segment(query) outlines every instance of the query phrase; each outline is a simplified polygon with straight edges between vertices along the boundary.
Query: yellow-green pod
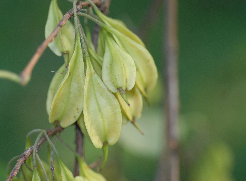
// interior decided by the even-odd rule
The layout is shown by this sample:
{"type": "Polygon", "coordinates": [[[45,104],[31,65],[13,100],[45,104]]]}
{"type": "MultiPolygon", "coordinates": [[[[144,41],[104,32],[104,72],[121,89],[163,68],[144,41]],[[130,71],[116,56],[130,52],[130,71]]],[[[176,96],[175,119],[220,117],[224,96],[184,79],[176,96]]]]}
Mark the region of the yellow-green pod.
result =
{"type": "Polygon", "coordinates": [[[91,60],[91,62],[95,71],[100,78],[102,78],[102,70],[103,58],[101,57],[97,54],[96,53],[93,49],[89,48],[88,50],[91,60]]]}
{"type": "Polygon", "coordinates": [[[72,173],[61,160],[61,159],[58,158],[58,162],[60,167],[61,173],[61,181],[74,181],[75,179],[72,173]]]}
{"type": "Polygon", "coordinates": [[[53,100],[56,93],[61,83],[65,76],[66,72],[65,68],[65,64],[63,64],[55,74],[53,77],[49,87],[47,96],[46,105],[46,109],[49,116],[50,112],[50,111],[53,100]]]}
{"type": "Polygon", "coordinates": [[[132,40],[141,45],[144,47],[145,47],[145,46],[141,39],[135,34],[126,27],[126,26],[122,21],[108,17],[101,12],[98,8],[94,7],[95,10],[100,19],[106,24],[112,27],[121,33],[128,37],[132,40]]]}
{"type": "Polygon", "coordinates": [[[79,36],[76,36],[75,50],[71,59],[69,63],[68,71],[59,87],[52,103],[51,109],[49,117],[49,122],[52,123],[58,120],[63,128],[67,127],[75,122],[79,117],[83,109],[84,95],[84,83],[85,79],[84,70],[84,66],[82,50],[80,44],[80,40],[79,36]]]}
{"type": "Polygon", "coordinates": [[[39,177],[37,169],[34,169],[33,172],[32,181],[41,181],[40,177],[39,177]]]}
{"type": "Polygon", "coordinates": [[[127,105],[127,104],[120,95],[121,94],[117,93],[115,94],[120,104],[122,109],[126,116],[128,120],[132,121],[140,118],[142,113],[143,103],[142,96],[137,87],[135,85],[134,88],[130,91],[126,91],[126,95],[127,99],[129,102],[130,106],[127,105]]]}
{"type": "Polygon", "coordinates": [[[76,176],[75,179],[75,181],[89,181],[87,179],[81,176],[76,176]]]}
{"type": "MultiPolygon", "coordinates": [[[[48,45],[51,50],[58,56],[61,56],[63,52],[64,53],[69,52],[69,60],[71,57],[73,52],[74,46],[74,38],[75,32],[73,24],[69,21],[67,21],[67,23],[62,27],[54,41],[52,42],[48,45]]],[[[63,17],[63,15],[57,4],[57,0],[51,0],[51,3],[49,9],[48,17],[45,28],[45,37],[47,38],[52,32],[59,23],[63,17]]]]}
{"type": "Polygon", "coordinates": [[[85,162],[84,160],[79,157],[78,159],[79,163],[80,171],[80,176],[84,179],[88,180],[89,181],[106,181],[106,179],[100,174],[96,172],[89,168],[89,167],[85,162]]]}
{"type": "Polygon", "coordinates": [[[156,84],[158,76],[157,69],[154,61],[151,55],[146,48],[137,43],[118,31],[112,28],[107,29],[116,36],[119,40],[124,49],[127,51],[134,61],[136,66],[137,71],[136,78],[136,84],[141,92],[146,98],[148,90],[153,89],[156,84]]]}
{"type": "Polygon", "coordinates": [[[122,117],[119,103],[115,97],[107,88],[103,83],[99,76],[95,72],[93,68],[89,58],[87,56],[87,68],[84,93],[85,91],[84,100],[84,121],[89,135],[93,144],[97,148],[102,148],[105,143],[111,145],[115,144],[118,140],[120,135],[122,123],[122,117]]]}
{"type": "Polygon", "coordinates": [[[130,90],[134,87],[136,79],[136,69],[135,64],[131,56],[116,43],[111,35],[108,33],[105,37],[105,51],[102,70],[102,77],[103,81],[107,87],[111,92],[116,93],[120,88],[124,90],[130,90]]]}

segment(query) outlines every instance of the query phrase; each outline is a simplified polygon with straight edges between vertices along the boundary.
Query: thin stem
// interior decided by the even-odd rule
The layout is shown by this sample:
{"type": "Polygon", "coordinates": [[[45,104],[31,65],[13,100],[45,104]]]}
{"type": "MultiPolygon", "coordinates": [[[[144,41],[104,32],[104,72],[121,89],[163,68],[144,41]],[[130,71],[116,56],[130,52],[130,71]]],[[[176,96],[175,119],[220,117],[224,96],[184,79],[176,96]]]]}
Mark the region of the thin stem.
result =
{"type": "Polygon", "coordinates": [[[28,164],[24,162],[23,165],[31,172],[33,172],[33,170],[27,165],[28,164]]]}
{"type": "Polygon", "coordinates": [[[42,171],[45,177],[46,181],[49,181],[49,179],[43,164],[38,154],[36,154],[36,157],[40,166],[41,166],[42,171]]]}
{"type": "MultiPolygon", "coordinates": [[[[6,181],[11,181],[18,173],[22,164],[28,159],[33,152],[34,148],[34,146],[32,146],[26,150],[21,154],[19,159],[18,159],[16,164],[14,168],[13,168],[6,181]]],[[[48,135],[48,136],[52,136],[63,131],[63,128],[59,126],[58,126],[53,129],[49,130],[46,131],[48,135]]],[[[42,137],[39,141],[37,145],[37,151],[39,147],[46,141],[46,137],[42,137]]]]}
{"type": "Polygon", "coordinates": [[[36,139],[34,146],[33,153],[33,168],[36,169],[37,169],[37,163],[36,158],[37,146],[38,142],[44,133],[46,131],[42,131],[38,136],[36,139]]]}
{"type": "Polygon", "coordinates": [[[83,147],[84,148],[83,138],[83,134],[78,124],[76,124],[76,137],[75,141],[76,145],[76,155],[77,155],[75,159],[75,171],[74,169],[75,176],[78,176],[79,174],[79,164],[77,156],[78,157],[83,158],[84,154],[83,151],[84,151],[83,147]]]}
{"type": "Polygon", "coordinates": [[[33,134],[35,133],[39,133],[43,131],[42,129],[35,129],[31,131],[27,134],[26,138],[27,138],[33,134]]]}
{"type": "Polygon", "coordinates": [[[55,153],[58,159],[59,158],[60,158],[59,154],[52,142],[49,137],[47,133],[45,131],[44,133],[44,137],[45,135],[46,139],[48,142],[50,146],[53,150],[55,153]]]}

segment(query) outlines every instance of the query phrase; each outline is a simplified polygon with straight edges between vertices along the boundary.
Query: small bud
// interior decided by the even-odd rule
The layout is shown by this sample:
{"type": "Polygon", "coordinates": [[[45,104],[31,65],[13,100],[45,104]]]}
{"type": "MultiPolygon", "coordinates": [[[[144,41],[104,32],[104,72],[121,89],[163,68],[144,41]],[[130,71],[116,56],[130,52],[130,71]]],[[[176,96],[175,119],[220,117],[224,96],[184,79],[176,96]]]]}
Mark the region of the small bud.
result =
{"type": "Polygon", "coordinates": [[[79,36],[76,36],[76,39],[75,50],[71,59],[69,63],[68,71],[59,87],[55,96],[53,100],[49,117],[49,122],[52,123],[56,121],[59,121],[61,126],[64,128],[69,126],[75,122],[79,117],[81,113],[83,108],[84,96],[84,83],[85,79],[84,70],[84,66],[82,50],[80,44],[80,40],[79,36]]]}

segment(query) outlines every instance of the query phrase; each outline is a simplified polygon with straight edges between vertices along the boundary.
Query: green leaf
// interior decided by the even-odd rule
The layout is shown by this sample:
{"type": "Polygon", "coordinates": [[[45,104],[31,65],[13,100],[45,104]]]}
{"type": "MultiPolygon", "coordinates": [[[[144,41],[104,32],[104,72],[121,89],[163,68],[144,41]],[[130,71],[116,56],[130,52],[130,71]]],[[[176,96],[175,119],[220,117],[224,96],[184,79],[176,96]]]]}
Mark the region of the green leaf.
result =
{"type": "Polygon", "coordinates": [[[9,71],[4,70],[0,70],[0,79],[6,79],[17,83],[21,84],[21,77],[18,75],[9,71]]]}

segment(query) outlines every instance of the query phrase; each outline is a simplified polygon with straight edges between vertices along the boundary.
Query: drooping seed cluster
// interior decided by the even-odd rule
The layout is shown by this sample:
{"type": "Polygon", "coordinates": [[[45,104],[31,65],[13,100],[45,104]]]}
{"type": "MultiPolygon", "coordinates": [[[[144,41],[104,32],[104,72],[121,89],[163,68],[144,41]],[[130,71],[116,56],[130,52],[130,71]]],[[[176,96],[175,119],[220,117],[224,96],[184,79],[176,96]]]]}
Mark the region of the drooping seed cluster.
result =
{"type": "MultiPolygon", "coordinates": [[[[72,23],[68,21],[56,38],[49,46],[54,53],[59,56],[64,55],[65,62],[53,77],[49,88],[47,102],[47,109],[50,123],[59,122],[62,127],[67,127],[78,121],[85,135],[89,135],[90,139],[96,148],[102,148],[105,143],[112,145],[116,143],[120,135],[123,118],[124,122],[130,121],[137,127],[135,120],[141,117],[143,103],[142,96],[147,97],[147,92],[155,86],[157,79],[157,70],[153,59],[141,40],[125,26],[123,22],[108,17],[101,13],[93,3],[92,5],[97,15],[96,21],[99,21],[100,28],[97,52],[91,41],[91,37],[89,29],[87,27],[86,36],[82,37],[75,33],[74,27],[72,23]],[[87,52],[81,46],[81,39],[85,39],[87,52]]],[[[46,38],[51,33],[62,17],[62,14],[57,5],[57,0],[52,0],[45,29],[46,38]]]]}

